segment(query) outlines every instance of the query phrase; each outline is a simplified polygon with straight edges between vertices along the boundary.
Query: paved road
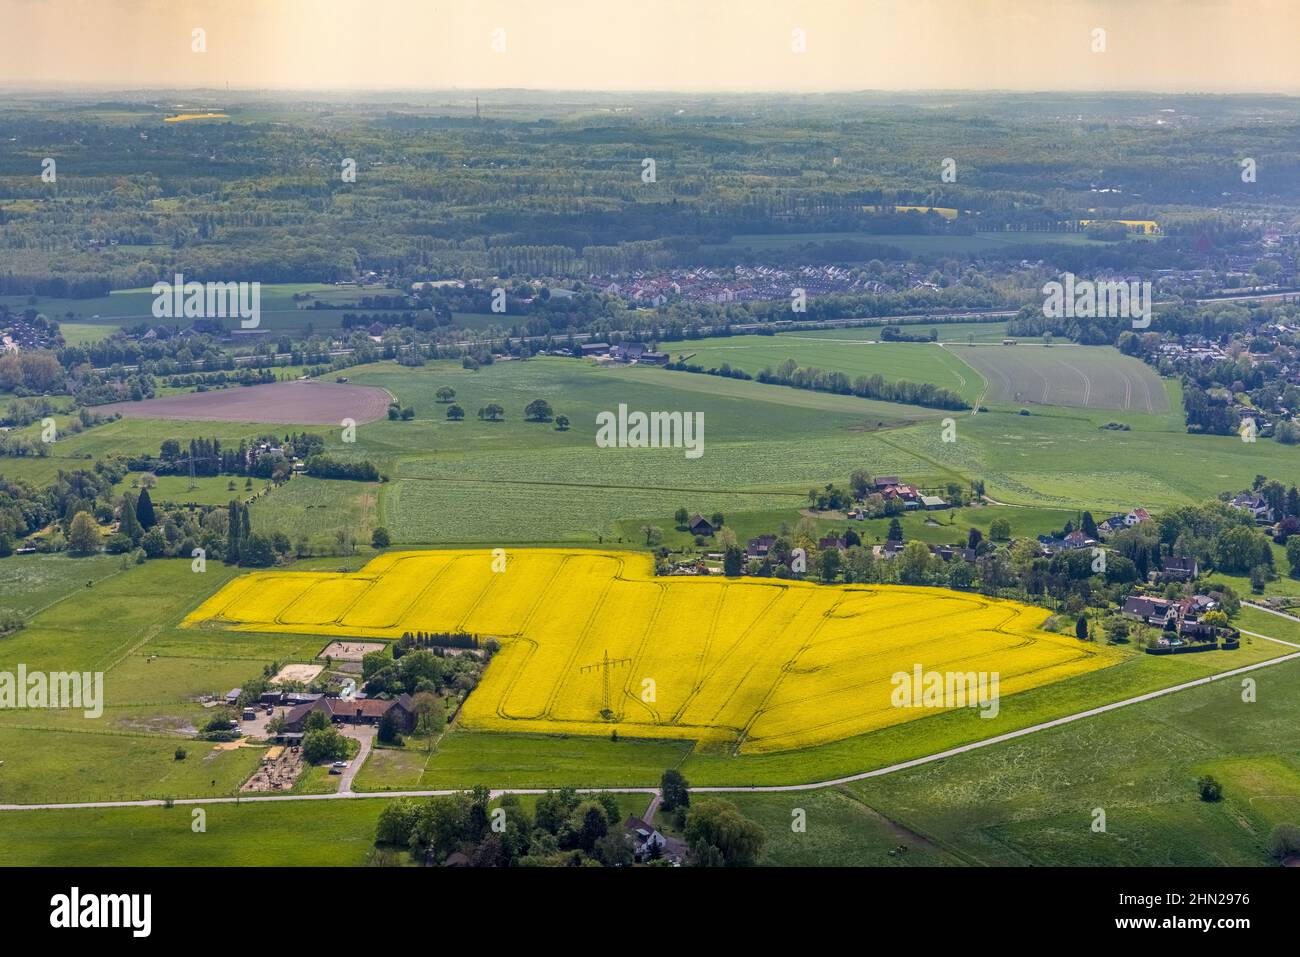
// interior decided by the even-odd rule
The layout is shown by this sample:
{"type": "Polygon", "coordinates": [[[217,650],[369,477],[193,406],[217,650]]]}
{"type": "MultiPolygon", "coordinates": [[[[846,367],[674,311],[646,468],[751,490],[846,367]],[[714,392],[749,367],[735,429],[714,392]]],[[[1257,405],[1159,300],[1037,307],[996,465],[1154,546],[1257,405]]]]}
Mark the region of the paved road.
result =
{"type": "MultiPolygon", "coordinates": [[[[1272,614],[1285,619],[1296,622],[1300,622],[1300,617],[1251,602],[1242,600],[1241,604],[1256,610],[1272,614]]],[[[1279,639],[1270,639],[1276,641],[1279,639]]]]}
{"type": "Polygon", "coordinates": [[[373,726],[352,726],[343,732],[348,737],[358,740],[360,747],[358,754],[349,763],[348,767],[343,771],[339,787],[339,793],[351,793],[353,780],[369,755],[377,729],[373,726]]]}
{"type": "MultiPolygon", "coordinates": [[[[1199,686],[1300,659],[1300,644],[1246,632],[1262,639],[1297,649],[1288,654],[1176,685],[932,754],[872,770],[833,779],[803,784],[762,786],[744,785],[692,787],[692,791],[698,793],[753,793],[810,791],[888,775],[994,745],[1199,686]]],[[[411,790],[372,792],[341,791],[333,793],[302,795],[279,795],[177,799],[172,802],[176,806],[259,802],[441,796],[458,793],[458,789],[439,790],[411,790]]],[[[159,800],[137,800],[131,801],[0,805],[0,811],[164,806],[166,802],[159,800]]],[[[659,789],[650,787],[577,788],[580,794],[602,791],[656,795],[659,789]]],[[[508,794],[525,795],[546,793],[546,788],[493,789],[492,797],[508,794]]]]}

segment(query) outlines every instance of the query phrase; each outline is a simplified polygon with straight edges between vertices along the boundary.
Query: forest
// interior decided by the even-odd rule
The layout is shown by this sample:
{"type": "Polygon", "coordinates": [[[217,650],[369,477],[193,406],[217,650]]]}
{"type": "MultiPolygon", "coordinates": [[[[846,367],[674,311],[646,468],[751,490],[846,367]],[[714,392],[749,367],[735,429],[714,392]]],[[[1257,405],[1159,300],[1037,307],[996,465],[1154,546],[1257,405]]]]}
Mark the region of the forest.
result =
{"type": "Polygon", "coordinates": [[[1300,205],[1300,119],[1292,102],[1263,98],[1037,98],[828,96],[785,99],[628,96],[628,110],[585,104],[521,105],[502,92],[475,118],[437,104],[346,104],[305,100],[222,102],[223,120],[164,124],[165,110],[142,100],[50,104],[12,97],[0,111],[0,294],[82,298],[152,283],[179,272],[199,281],[326,282],[353,278],[362,268],[416,282],[432,277],[584,276],[677,266],[951,258],[951,254],[903,253],[890,237],[1013,231],[1025,238],[977,255],[1009,262],[1058,255],[1062,270],[1173,263],[1207,230],[1221,249],[1250,233],[1239,218],[1212,211],[1208,205],[1300,205]],[[1083,230],[1081,220],[1158,219],[1167,242],[1051,244],[1036,233],[1083,230]],[[1266,114],[1250,135],[1259,181],[1244,184],[1237,172],[1238,126],[1266,114]],[[822,235],[795,244],[736,244],[735,236],[822,235]],[[893,205],[952,208],[956,219],[921,211],[891,212],[893,205]],[[41,177],[45,157],[56,161],[54,182],[41,177]],[[954,181],[941,178],[942,160],[954,160],[954,181]],[[350,181],[343,161],[356,162],[350,181]]]}

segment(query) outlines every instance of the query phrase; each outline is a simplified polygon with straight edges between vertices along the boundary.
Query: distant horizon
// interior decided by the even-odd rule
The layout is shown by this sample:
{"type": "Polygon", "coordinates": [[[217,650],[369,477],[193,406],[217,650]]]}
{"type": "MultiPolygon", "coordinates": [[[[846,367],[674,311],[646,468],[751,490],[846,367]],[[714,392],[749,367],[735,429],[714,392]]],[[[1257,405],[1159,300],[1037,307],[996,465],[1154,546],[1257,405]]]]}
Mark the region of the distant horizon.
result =
{"type": "Polygon", "coordinates": [[[81,83],[35,83],[11,81],[0,78],[0,91],[16,93],[71,93],[86,92],[132,94],[165,93],[265,93],[305,95],[388,94],[576,94],[598,96],[710,96],[739,98],[748,97],[893,96],[1071,96],[1201,98],[1300,98],[1300,87],[1291,90],[1257,89],[1223,90],[1128,88],[1014,88],[982,87],[782,89],[778,88],[742,90],[705,88],[691,89],[662,88],[528,87],[385,86],[363,87],[308,87],[249,85],[221,85],[173,86],[150,84],[135,86],[81,83]]]}
{"type": "Polygon", "coordinates": [[[492,0],[446,9],[423,0],[280,0],[273,4],[216,0],[0,0],[0,86],[24,89],[205,89],[366,92],[518,89],[545,92],[724,94],[822,94],[864,92],[1015,92],[1104,93],[1141,91],[1170,95],[1300,95],[1300,66],[1292,48],[1300,30],[1300,4],[1284,0],[999,0],[721,0],[492,0]]]}

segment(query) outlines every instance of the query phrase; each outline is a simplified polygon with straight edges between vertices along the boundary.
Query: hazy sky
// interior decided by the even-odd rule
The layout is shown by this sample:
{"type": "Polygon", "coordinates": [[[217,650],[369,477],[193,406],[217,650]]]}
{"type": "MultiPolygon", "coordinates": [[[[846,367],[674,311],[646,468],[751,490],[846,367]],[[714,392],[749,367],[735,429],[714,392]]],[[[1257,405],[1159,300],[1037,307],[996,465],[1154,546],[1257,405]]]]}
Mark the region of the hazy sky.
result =
{"type": "Polygon", "coordinates": [[[264,88],[500,88],[645,90],[1072,89],[1300,92],[1300,0],[0,0],[0,81],[9,84],[264,88]],[[206,52],[192,52],[194,28],[205,30],[206,52]],[[1105,52],[1092,52],[1096,28],[1104,30],[1105,52]],[[806,52],[794,51],[801,30],[806,52]]]}

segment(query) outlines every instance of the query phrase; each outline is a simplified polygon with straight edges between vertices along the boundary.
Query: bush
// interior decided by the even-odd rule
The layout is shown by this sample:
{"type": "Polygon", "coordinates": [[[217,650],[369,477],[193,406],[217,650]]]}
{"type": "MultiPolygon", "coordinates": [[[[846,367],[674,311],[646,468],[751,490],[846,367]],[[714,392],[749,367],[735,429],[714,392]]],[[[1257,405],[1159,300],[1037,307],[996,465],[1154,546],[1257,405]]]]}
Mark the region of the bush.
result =
{"type": "Polygon", "coordinates": [[[130,551],[133,547],[133,543],[130,537],[120,532],[116,532],[108,536],[105,542],[105,551],[110,554],[123,554],[130,551]]]}
{"type": "Polygon", "coordinates": [[[1273,828],[1268,837],[1268,849],[1270,854],[1280,860],[1296,854],[1300,854],[1300,826],[1287,822],[1279,824],[1273,828]]]}
{"type": "Polygon", "coordinates": [[[25,626],[25,620],[19,612],[11,609],[0,609],[0,637],[19,630],[25,626]]]}
{"type": "Polygon", "coordinates": [[[1222,789],[1220,784],[1214,777],[1206,775],[1200,778],[1197,783],[1198,790],[1202,801],[1209,803],[1216,803],[1222,800],[1222,789]]]}
{"type": "Polygon", "coordinates": [[[332,727],[305,732],[302,745],[304,759],[313,764],[344,760],[348,754],[347,739],[332,727]]]}
{"type": "Polygon", "coordinates": [[[182,747],[177,747],[174,753],[174,759],[178,761],[184,760],[187,755],[186,749],[182,747]]]}

